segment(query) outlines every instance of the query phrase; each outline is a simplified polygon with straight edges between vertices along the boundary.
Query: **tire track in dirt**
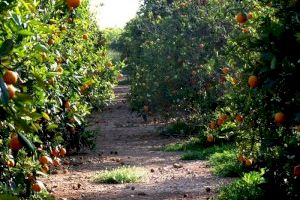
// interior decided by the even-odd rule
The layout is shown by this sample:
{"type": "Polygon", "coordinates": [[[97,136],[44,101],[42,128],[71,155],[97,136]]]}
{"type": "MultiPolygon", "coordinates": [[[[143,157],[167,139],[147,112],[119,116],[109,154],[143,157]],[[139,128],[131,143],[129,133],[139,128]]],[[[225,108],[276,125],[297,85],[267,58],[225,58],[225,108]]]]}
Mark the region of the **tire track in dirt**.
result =
{"type": "Polygon", "coordinates": [[[220,178],[211,174],[207,161],[181,161],[179,153],[159,151],[162,146],[176,141],[174,138],[167,138],[160,136],[155,129],[160,125],[151,121],[144,123],[142,118],[132,114],[124,98],[128,91],[128,86],[119,86],[115,88],[116,101],[102,112],[97,112],[92,115],[89,128],[97,133],[96,150],[85,154],[73,156],[69,158],[71,163],[68,174],[59,173],[43,180],[47,185],[48,190],[58,199],[67,200],[89,200],[134,199],[138,200],[143,199],[209,199],[216,195],[216,191],[219,186],[229,182],[231,179],[220,178]],[[116,185],[106,184],[96,184],[92,180],[96,173],[105,169],[112,169],[123,165],[136,166],[145,168],[147,172],[147,180],[140,183],[120,184],[116,185]],[[174,166],[175,163],[179,163],[183,166],[174,166]],[[211,192],[206,192],[208,187],[211,192]]]}

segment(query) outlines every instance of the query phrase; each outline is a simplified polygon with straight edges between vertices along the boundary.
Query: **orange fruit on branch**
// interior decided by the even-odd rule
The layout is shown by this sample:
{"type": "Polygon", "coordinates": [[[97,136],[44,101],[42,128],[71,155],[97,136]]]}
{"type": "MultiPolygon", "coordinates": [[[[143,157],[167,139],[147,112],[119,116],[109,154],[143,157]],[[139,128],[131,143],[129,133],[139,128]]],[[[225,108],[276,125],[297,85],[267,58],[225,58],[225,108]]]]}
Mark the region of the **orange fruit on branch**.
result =
{"type": "Polygon", "coordinates": [[[231,70],[227,67],[223,67],[222,70],[223,74],[227,75],[229,72],[231,70]]]}
{"type": "Polygon", "coordinates": [[[59,150],[57,148],[53,148],[51,151],[51,155],[54,157],[58,157],[59,155],[59,150]]]}
{"type": "Polygon", "coordinates": [[[48,43],[49,46],[53,45],[55,42],[55,40],[51,38],[50,38],[47,43],[48,43]]]}
{"type": "Polygon", "coordinates": [[[54,159],[53,161],[53,165],[56,167],[60,166],[60,160],[58,159],[54,159]]]}
{"type": "Polygon", "coordinates": [[[243,116],[239,115],[238,114],[235,118],[236,122],[237,122],[241,123],[243,120],[243,116]]]}
{"type": "Polygon", "coordinates": [[[238,158],[239,161],[243,163],[246,162],[246,157],[243,155],[239,155],[238,158]]]}
{"type": "Polygon", "coordinates": [[[13,151],[17,151],[21,149],[23,146],[23,145],[20,140],[17,134],[13,134],[10,141],[9,146],[13,151]]]}
{"type": "Polygon", "coordinates": [[[281,112],[277,112],[274,116],[274,122],[278,124],[281,124],[285,122],[286,120],[285,114],[281,112]]]}
{"type": "Polygon", "coordinates": [[[14,98],[16,94],[15,95],[16,91],[16,88],[12,85],[7,85],[7,90],[9,95],[9,99],[10,99],[14,98]]]}
{"type": "Polygon", "coordinates": [[[70,101],[68,100],[64,102],[64,108],[66,109],[70,109],[71,105],[70,101]]]}
{"type": "Polygon", "coordinates": [[[33,186],[31,187],[33,191],[37,192],[41,192],[41,191],[46,189],[44,184],[40,181],[37,181],[31,185],[33,186]]]}
{"type": "Polygon", "coordinates": [[[81,0],[66,0],[67,6],[70,8],[75,8],[79,7],[81,2],[79,1],[81,0]]]}
{"type": "Polygon", "coordinates": [[[4,80],[6,84],[10,85],[11,84],[16,84],[18,79],[18,73],[10,70],[7,70],[4,75],[3,77],[3,81],[4,80]]]}
{"type": "Polygon", "coordinates": [[[59,152],[60,156],[64,157],[65,156],[67,152],[65,148],[61,148],[60,153],[59,152]]]}
{"type": "Polygon", "coordinates": [[[245,166],[247,167],[251,167],[253,163],[253,160],[251,159],[246,159],[245,162],[245,166]]]}
{"type": "Polygon", "coordinates": [[[235,18],[238,23],[242,24],[247,22],[248,18],[247,19],[247,14],[243,13],[245,12],[241,12],[237,14],[235,18]]]}
{"type": "Polygon", "coordinates": [[[15,161],[13,159],[9,159],[7,162],[7,166],[10,168],[14,167],[15,165],[15,161]]]}
{"type": "Polygon", "coordinates": [[[49,166],[47,165],[43,165],[42,168],[42,172],[47,173],[49,172],[49,166]]]}
{"type": "Polygon", "coordinates": [[[47,156],[41,156],[39,160],[42,165],[48,165],[46,164],[51,163],[52,165],[53,162],[51,158],[47,156]]]}
{"type": "Polygon", "coordinates": [[[217,123],[214,121],[213,121],[209,124],[209,128],[214,129],[218,128],[217,127],[217,123]]]}
{"type": "Polygon", "coordinates": [[[207,138],[207,142],[211,143],[215,142],[213,141],[215,140],[213,135],[208,135],[207,138]]]}
{"type": "Polygon", "coordinates": [[[258,80],[257,76],[253,75],[252,75],[250,77],[249,75],[248,81],[248,85],[251,87],[249,88],[254,88],[258,86],[258,80]]]}
{"type": "Polygon", "coordinates": [[[89,38],[88,34],[83,34],[83,36],[82,36],[84,40],[87,40],[89,38]]]}

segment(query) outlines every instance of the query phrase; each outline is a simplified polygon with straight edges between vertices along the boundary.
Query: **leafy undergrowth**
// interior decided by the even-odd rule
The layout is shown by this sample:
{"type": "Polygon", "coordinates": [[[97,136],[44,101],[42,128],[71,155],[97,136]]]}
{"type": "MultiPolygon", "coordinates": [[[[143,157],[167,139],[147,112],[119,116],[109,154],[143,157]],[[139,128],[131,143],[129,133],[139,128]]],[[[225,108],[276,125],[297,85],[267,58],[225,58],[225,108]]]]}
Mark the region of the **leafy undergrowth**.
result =
{"type": "Polygon", "coordinates": [[[242,164],[238,161],[237,156],[237,151],[236,146],[232,144],[214,145],[209,147],[202,145],[198,138],[191,138],[190,140],[180,143],[167,144],[164,148],[165,151],[182,151],[181,160],[208,160],[212,167],[215,174],[219,176],[230,177],[240,177],[242,174],[244,169],[242,164]]]}
{"type": "Polygon", "coordinates": [[[221,188],[220,191],[220,195],[215,199],[218,200],[250,200],[257,199],[261,198],[263,194],[263,190],[259,186],[265,182],[265,181],[263,177],[264,172],[263,170],[260,172],[255,172],[245,173],[242,178],[235,181],[228,185],[221,188]]]}
{"type": "Polygon", "coordinates": [[[145,177],[146,176],[146,172],[143,168],[137,167],[129,167],[125,166],[127,167],[122,167],[111,170],[106,170],[97,174],[94,179],[95,182],[98,183],[117,184],[129,183],[133,183],[142,181],[145,177]]]}
{"type": "Polygon", "coordinates": [[[211,155],[216,153],[220,153],[227,150],[233,150],[234,147],[231,145],[224,145],[220,146],[212,146],[208,148],[201,146],[203,147],[200,147],[196,150],[190,150],[184,153],[181,157],[182,160],[204,160],[210,158],[211,155]]]}
{"type": "Polygon", "coordinates": [[[241,176],[243,172],[243,166],[238,160],[236,156],[236,150],[232,148],[232,149],[225,150],[221,152],[216,152],[210,155],[212,156],[209,157],[209,161],[213,168],[213,172],[217,175],[227,177],[232,177],[241,176]]]}

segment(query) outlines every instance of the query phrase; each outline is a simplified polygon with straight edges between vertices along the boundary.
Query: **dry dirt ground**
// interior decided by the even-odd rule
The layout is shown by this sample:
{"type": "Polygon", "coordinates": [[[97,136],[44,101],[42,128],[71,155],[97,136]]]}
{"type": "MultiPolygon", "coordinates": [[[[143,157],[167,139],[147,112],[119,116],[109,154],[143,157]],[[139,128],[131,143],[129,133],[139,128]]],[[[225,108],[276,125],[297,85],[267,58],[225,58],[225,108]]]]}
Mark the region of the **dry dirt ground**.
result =
{"type": "Polygon", "coordinates": [[[163,199],[210,199],[216,195],[217,188],[224,184],[228,183],[230,179],[219,178],[211,174],[207,161],[180,161],[180,153],[160,151],[162,146],[169,143],[175,142],[178,139],[161,137],[155,128],[159,125],[151,121],[144,123],[143,119],[130,111],[125,101],[124,96],[128,91],[128,87],[124,86],[118,86],[115,91],[117,97],[116,101],[102,112],[94,113],[91,118],[90,129],[96,131],[97,135],[96,145],[96,151],[69,157],[71,163],[68,167],[68,173],[65,174],[61,172],[43,180],[46,184],[47,188],[57,199],[66,200],[84,200],[137,199],[135,200],[150,199],[156,200],[163,199]],[[143,167],[147,172],[147,179],[141,183],[119,184],[98,184],[93,182],[93,177],[101,170],[117,168],[123,165],[143,167]],[[174,167],[175,163],[181,165],[180,168],[174,167]]]}

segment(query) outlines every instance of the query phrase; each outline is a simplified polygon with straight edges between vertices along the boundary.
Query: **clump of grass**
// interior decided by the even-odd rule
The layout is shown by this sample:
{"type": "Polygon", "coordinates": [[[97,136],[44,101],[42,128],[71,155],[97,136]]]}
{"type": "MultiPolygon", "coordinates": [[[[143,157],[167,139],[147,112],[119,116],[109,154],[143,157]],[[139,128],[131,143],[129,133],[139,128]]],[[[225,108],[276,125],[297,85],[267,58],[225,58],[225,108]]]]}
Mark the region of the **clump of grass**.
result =
{"type": "Polygon", "coordinates": [[[192,137],[187,141],[180,143],[174,143],[166,145],[163,148],[164,151],[172,152],[175,151],[180,151],[197,150],[203,147],[202,143],[199,138],[195,137],[192,137]]]}
{"type": "Polygon", "coordinates": [[[146,175],[146,170],[142,169],[144,168],[134,167],[121,167],[111,170],[106,170],[97,174],[96,175],[94,179],[95,182],[98,183],[117,184],[129,183],[133,183],[141,181],[146,175]]]}
{"type": "Polygon", "coordinates": [[[198,147],[199,148],[195,151],[188,151],[181,156],[181,159],[184,160],[204,160],[209,158],[209,156],[213,154],[218,152],[222,152],[226,150],[230,150],[234,148],[234,146],[232,145],[226,145],[218,146],[214,145],[216,146],[206,147],[202,147],[204,146],[198,147]]]}
{"type": "Polygon", "coordinates": [[[221,188],[219,196],[217,196],[216,200],[229,200],[227,199],[234,200],[245,200],[262,199],[264,192],[260,186],[261,184],[265,182],[264,177],[263,179],[264,170],[260,171],[262,172],[252,172],[244,174],[243,177],[233,182],[232,183],[221,188]]]}
{"type": "Polygon", "coordinates": [[[213,172],[217,175],[227,177],[232,177],[241,176],[243,172],[243,168],[242,164],[238,162],[236,155],[237,155],[236,150],[232,149],[228,150],[224,150],[223,152],[217,152],[213,154],[209,157],[209,161],[213,168],[213,172]]]}

